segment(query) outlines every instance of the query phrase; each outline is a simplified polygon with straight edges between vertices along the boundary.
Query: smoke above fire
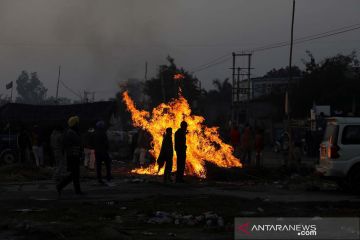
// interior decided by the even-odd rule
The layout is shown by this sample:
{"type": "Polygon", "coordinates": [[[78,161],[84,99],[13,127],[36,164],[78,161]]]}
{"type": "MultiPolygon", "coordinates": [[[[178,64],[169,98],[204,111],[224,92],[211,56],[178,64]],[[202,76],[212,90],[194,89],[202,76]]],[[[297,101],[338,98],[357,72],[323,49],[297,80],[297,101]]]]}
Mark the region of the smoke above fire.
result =
{"type": "MultiPolygon", "coordinates": [[[[162,103],[153,109],[151,113],[146,111],[137,109],[134,102],[130,97],[127,92],[123,92],[123,100],[126,105],[128,110],[131,114],[132,122],[135,127],[141,128],[149,132],[152,136],[152,148],[150,152],[156,159],[159,155],[162,141],[166,128],[171,127],[174,133],[180,127],[180,123],[184,120],[188,123],[186,167],[186,174],[206,178],[205,161],[213,163],[220,167],[242,167],[240,160],[233,155],[233,148],[229,145],[223,142],[219,134],[217,127],[208,127],[204,125],[204,117],[191,114],[191,109],[186,99],[181,95],[177,98],[171,100],[168,104],[162,103]]],[[[139,168],[132,171],[141,174],[160,174],[163,172],[158,173],[158,169],[154,164],[146,168],[139,168]]],[[[174,154],[174,165],[173,170],[176,170],[176,154],[174,154]]]]}

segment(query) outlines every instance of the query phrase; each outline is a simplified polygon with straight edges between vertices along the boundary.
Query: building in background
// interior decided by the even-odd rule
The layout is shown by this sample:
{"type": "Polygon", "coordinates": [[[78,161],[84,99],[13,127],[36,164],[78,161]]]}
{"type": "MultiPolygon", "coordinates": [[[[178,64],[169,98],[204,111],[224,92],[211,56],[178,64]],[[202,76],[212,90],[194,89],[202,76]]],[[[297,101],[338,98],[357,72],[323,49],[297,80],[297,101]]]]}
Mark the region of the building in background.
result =
{"type": "MultiPolygon", "coordinates": [[[[250,83],[250,87],[248,87],[248,81],[246,80],[240,82],[240,100],[245,102],[249,99],[252,100],[256,99],[273,94],[278,94],[285,93],[288,85],[288,78],[286,77],[281,78],[265,77],[258,77],[256,78],[252,78],[250,83]]],[[[302,78],[300,77],[293,77],[291,85],[297,85],[302,78]]]]}

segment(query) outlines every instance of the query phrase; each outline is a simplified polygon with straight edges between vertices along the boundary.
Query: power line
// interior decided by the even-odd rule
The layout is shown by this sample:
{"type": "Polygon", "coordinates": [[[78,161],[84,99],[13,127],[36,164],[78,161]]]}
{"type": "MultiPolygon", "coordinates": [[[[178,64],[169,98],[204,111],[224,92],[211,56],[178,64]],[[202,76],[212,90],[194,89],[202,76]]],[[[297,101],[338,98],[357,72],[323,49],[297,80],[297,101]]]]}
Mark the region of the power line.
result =
{"type": "MultiPolygon", "coordinates": [[[[337,35],[348,32],[353,31],[360,29],[360,23],[350,25],[320,33],[306,36],[298,38],[294,40],[294,44],[300,44],[305,42],[337,35]]],[[[199,72],[204,70],[215,66],[225,62],[229,60],[231,58],[230,53],[227,54],[222,56],[214,59],[209,62],[205,64],[203,64],[195,68],[190,72],[192,73],[199,72]]],[[[289,41],[284,41],[282,42],[274,43],[259,47],[251,49],[246,50],[243,52],[257,52],[264,51],[277,48],[288,46],[290,43],[289,41]]]]}
{"type": "Polygon", "coordinates": [[[72,93],[76,96],[80,98],[81,100],[82,98],[81,94],[77,93],[69,87],[61,80],[60,81],[61,85],[66,88],[66,89],[72,93]]]}
{"type": "MultiPolygon", "coordinates": [[[[332,36],[338,35],[344,33],[357,30],[358,29],[360,29],[360,26],[341,31],[331,33],[318,36],[310,37],[310,36],[307,38],[295,39],[294,44],[299,44],[310,41],[318,39],[325,38],[332,36]]],[[[271,46],[267,47],[260,47],[249,51],[255,52],[258,52],[281,47],[287,46],[291,43],[289,42],[286,42],[282,43],[278,43],[278,45],[271,46]]],[[[319,35],[318,33],[317,35],[319,35]]]]}
{"type": "Polygon", "coordinates": [[[207,66],[207,65],[215,63],[220,60],[224,58],[229,58],[229,56],[228,56],[229,54],[225,54],[227,55],[224,55],[214,59],[207,63],[200,65],[192,70],[191,72],[195,72],[199,71],[196,69],[200,69],[207,66]]]}
{"type": "MultiPolygon", "coordinates": [[[[300,41],[305,40],[319,36],[319,37],[322,36],[336,32],[346,29],[346,31],[351,30],[353,30],[353,28],[357,29],[360,25],[360,23],[356,24],[355,24],[338,28],[324,32],[316,34],[306,36],[295,39],[295,41],[300,41]]],[[[282,42],[274,43],[252,49],[253,52],[254,51],[258,50],[256,49],[271,48],[278,45],[289,44],[289,41],[284,41],[282,42]]],[[[250,50],[248,50],[248,51],[252,51],[250,50]]]]}
{"type": "Polygon", "coordinates": [[[223,63],[228,61],[231,57],[231,56],[228,57],[220,61],[215,62],[211,64],[210,64],[205,65],[204,63],[204,66],[195,70],[191,71],[191,73],[199,72],[212,67],[223,63]]]}

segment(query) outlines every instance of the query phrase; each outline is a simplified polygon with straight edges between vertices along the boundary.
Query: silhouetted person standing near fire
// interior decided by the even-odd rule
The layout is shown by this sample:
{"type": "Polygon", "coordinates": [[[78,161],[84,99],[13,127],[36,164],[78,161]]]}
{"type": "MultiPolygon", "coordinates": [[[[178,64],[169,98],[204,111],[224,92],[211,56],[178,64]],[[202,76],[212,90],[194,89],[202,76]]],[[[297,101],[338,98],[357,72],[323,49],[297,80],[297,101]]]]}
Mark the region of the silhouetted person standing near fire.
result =
{"type": "Polygon", "coordinates": [[[79,117],[75,116],[69,118],[68,123],[69,128],[67,130],[64,135],[63,142],[64,150],[67,162],[67,167],[70,174],[62,180],[57,184],[56,188],[60,196],[62,189],[68,185],[73,180],[74,189],[76,194],[82,195],[83,193],[80,188],[80,158],[82,153],[81,148],[81,140],[79,132],[80,132],[79,125],[79,117]]]}
{"type": "Polygon", "coordinates": [[[242,155],[241,159],[244,164],[248,166],[251,164],[251,159],[253,143],[252,132],[251,128],[249,124],[246,124],[245,126],[244,133],[243,133],[241,141],[242,155]]]}
{"type": "Polygon", "coordinates": [[[187,124],[184,120],[183,122],[182,120],[180,128],[176,131],[175,136],[175,149],[177,157],[177,167],[176,182],[184,182],[183,177],[185,169],[186,157],[186,151],[187,147],[186,144],[187,124]]]}
{"type": "Polygon", "coordinates": [[[23,163],[28,164],[30,157],[31,142],[30,136],[28,132],[24,126],[22,126],[21,129],[20,133],[18,136],[19,155],[19,157],[20,163],[25,164],[23,163]]]}
{"type": "Polygon", "coordinates": [[[95,138],[94,136],[95,142],[95,147],[96,169],[98,182],[101,184],[105,184],[104,183],[102,179],[102,162],[106,163],[105,164],[106,170],[106,179],[108,182],[112,180],[111,173],[111,160],[108,153],[109,145],[108,137],[107,136],[104,121],[100,121],[96,123],[95,138]]]}
{"type": "Polygon", "coordinates": [[[172,132],[172,128],[167,128],[163,138],[162,144],[159,156],[157,160],[158,165],[160,170],[163,166],[165,163],[164,178],[164,182],[171,182],[171,175],[173,163],[173,149],[172,132]]]}
{"type": "Polygon", "coordinates": [[[51,148],[52,149],[55,162],[55,170],[56,168],[54,175],[55,180],[59,182],[66,174],[66,160],[64,154],[64,148],[63,143],[64,143],[63,139],[64,135],[63,127],[61,125],[57,126],[56,126],[51,134],[50,138],[50,142],[51,148]]]}

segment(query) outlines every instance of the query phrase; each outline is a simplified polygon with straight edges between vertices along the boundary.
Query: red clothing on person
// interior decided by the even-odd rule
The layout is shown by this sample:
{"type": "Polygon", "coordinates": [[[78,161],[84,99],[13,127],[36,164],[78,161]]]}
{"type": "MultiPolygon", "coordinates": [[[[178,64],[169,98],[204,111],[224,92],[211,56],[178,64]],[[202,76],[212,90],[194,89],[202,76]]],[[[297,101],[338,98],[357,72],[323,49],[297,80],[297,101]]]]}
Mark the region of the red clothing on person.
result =
{"type": "Polygon", "coordinates": [[[241,144],[242,144],[242,148],[246,150],[250,149],[252,148],[251,143],[252,142],[251,135],[251,131],[249,127],[246,127],[243,134],[241,144]]]}
{"type": "Polygon", "coordinates": [[[230,137],[231,145],[234,147],[240,144],[240,134],[239,130],[235,129],[237,128],[232,128],[230,133],[230,137]]]}
{"type": "Polygon", "coordinates": [[[262,151],[264,147],[264,143],[263,136],[259,133],[257,133],[255,137],[255,149],[257,153],[258,151],[258,153],[262,152],[262,151]]]}

